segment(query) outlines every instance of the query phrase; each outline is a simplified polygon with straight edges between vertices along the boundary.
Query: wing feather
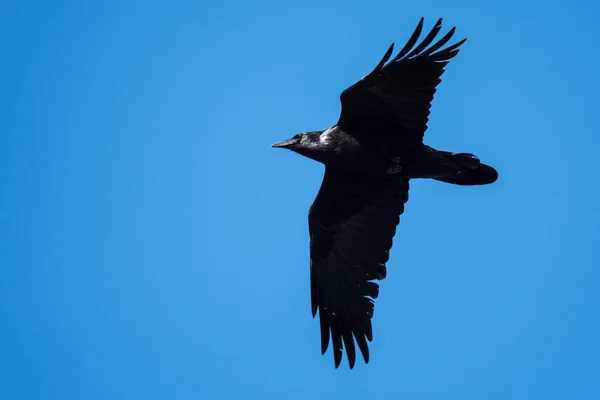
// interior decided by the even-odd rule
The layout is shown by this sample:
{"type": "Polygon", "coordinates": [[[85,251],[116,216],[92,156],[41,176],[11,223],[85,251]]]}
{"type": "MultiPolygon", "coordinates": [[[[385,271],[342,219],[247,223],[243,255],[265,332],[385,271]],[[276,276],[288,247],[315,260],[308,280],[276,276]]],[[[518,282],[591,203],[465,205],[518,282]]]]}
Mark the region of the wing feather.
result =
{"type": "Polygon", "coordinates": [[[399,218],[408,199],[408,180],[391,177],[372,179],[351,176],[327,166],[321,189],[309,212],[309,226],[311,241],[311,301],[313,318],[319,312],[321,335],[321,348],[323,355],[331,343],[333,348],[335,368],[339,366],[344,348],[351,369],[355,366],[357,344],[365,362],[369,361],[368,341],[373,341],[371,319],[374,311],[374,301],[379,295],[379,286],[374,280],[384,279],[386,275],[386,266],[399,218]]]}
{"type": "Polygon", "coordinates": [[[392,54],[394,45],[392,44],[380,62],[373,71],[359,81],[342,92],[340,96],[342,108],[337,125],[363,143],[368,143],[384,135],[392,139],[388,143],[397,143],[402,145],[422,143],[423,136],[426,130],[432,101],[438,84],[450,59],[458,54],[458,49],[466,40],[466,38],[449,47],[443,48],[455,34],[455,26],[436,42],[435,40],[442,27],[441,17],[421,42],[417,44],[423,28],[422,17],[415,30],[401,51],[386,65],[392,54]]]}

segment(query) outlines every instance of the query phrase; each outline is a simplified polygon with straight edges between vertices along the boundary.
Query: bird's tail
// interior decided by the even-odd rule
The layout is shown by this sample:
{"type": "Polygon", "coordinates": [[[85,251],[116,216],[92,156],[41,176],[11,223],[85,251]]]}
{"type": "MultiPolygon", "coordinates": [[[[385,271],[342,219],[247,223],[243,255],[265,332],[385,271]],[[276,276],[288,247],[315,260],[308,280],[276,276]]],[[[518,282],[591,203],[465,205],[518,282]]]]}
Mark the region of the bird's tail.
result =
{"type": "Polygon", "coordinates": [[[440,152],[449,162],[448,174],[442,177],[435,177],[436,180],[448,183],[460,185],[483,185],[490,184],[496,181],[498,177],[498,172],[492,167],[482,163],[475,155],[468,153],[462,153],[440,152]]]}

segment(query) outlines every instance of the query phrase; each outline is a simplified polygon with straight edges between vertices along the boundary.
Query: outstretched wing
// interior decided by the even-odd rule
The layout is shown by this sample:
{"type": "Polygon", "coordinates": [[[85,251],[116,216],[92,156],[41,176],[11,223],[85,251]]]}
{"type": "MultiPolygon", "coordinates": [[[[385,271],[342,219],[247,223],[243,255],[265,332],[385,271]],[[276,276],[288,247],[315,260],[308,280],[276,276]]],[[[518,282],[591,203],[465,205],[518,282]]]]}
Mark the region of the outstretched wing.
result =
{"type": "Polygon", "coordinates": [[[451,46],[440,50],[452,37],[455,31],[455,26],[444,36],[428,48],[441,29],[442,19],[440,18],[427,36],[415,47],[421,33],[424,19],[422,18],[405,46],[389,63],[385,64],[392,55],[394,44],[392,44],[380,62],[372,72],[350,87],[343,91],[340,97],[342,109],[338,125],[343,129],[361,140],[369,140],[369,135],[385,134],[397,137],[401,134],[401,140],[421,143],[426,130],[431,104],[445,66],[459,51],[458,47],[465,42],[466,38],[451,46]]]}
{"type": "Polygon", "coordinates": [[[386,266],[399,218],[408,199],[409,180],[390,177],[377,179],[355,176],[327,167],[320,190],[309,212],[311,273],[310,278],[312,312],[313,318],[319,310],[321,334],[321,348],[324,355],[329,345],[330,334],[334,352],[335,368],[339,366],[342,356],[342,347],[345,347],[350,369],[354,367],[356,355],[354,341],[356,341],[366,363],[370,360],[367,340],[372,341],[372,329],[371,320],[374,309],[374,299],[378,298],[379,285],[372,281],[384,279],[386,275],[386,266]]]}

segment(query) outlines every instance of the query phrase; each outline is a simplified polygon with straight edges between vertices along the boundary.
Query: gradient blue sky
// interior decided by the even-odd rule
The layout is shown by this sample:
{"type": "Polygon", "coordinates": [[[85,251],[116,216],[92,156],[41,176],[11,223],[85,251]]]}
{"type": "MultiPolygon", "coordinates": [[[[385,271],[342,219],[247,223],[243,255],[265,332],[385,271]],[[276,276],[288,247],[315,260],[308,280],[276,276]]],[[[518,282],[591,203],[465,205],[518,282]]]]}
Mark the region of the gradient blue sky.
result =
{"type": "Polygon", "coordinates": [[[600,30],[597,25],[598,2],[586,1],[485,2],[481,1],[278,2],[234,1],[101,1],[7,1],[1,6],[0,23],[2,94],[0,152],[0,399],[356,399],[600,399],[599,169],[600,127],[598,116],[600,30]],[[376,307],[370,364],[334,370],[332,353],[320,356],[319,325],[310,315],[307,211],[320,185],[323,166],[268,145],[301,131],[324,129],[338,120],[340,92],[372,69],[392,41],[404,44],[422,15],[429,28],[439,16],[469,39],[449,68],[435,98],[426,141],[439,149],[472,152],[499,169],[500,179],[490,187],[457,187],[431,181],[414,181],[376,307]]]}

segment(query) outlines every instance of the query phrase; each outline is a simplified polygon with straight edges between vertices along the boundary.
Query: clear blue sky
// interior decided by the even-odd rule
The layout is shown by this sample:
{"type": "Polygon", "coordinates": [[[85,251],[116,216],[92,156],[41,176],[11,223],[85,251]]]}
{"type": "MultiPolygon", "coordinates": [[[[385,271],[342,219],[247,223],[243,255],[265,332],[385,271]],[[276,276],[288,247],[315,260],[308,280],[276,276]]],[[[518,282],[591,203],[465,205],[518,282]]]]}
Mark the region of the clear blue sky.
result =
{"type": "Polygon", "coordinates": [[[3,3],[0,18],[2,95],[0,99],[0,399],[278,399],[600,399],[599,152],[600,35],[597,4],[591,1],[484,2],[480,1],[278,2],[234,1],[97,1],[11,1],[3,3]],[[447,29],[456,24],[458,38],[470,38],[448,68],[434,101],[426,143],[444,150],[472,152],[501,172],[496,184],[484,187],[458,187],[432,181],[414,181],[376,306],[370,364],[334,370],[332,353],[320,356],[319,325],[310,315],[307,211],[319,187],[323,166],[268,145],[302,131],[323,129],[338,121],[340,92],[372,69],[392,41],[403,45],[422,15],[428,28],[441,16],[447,29]]]}

